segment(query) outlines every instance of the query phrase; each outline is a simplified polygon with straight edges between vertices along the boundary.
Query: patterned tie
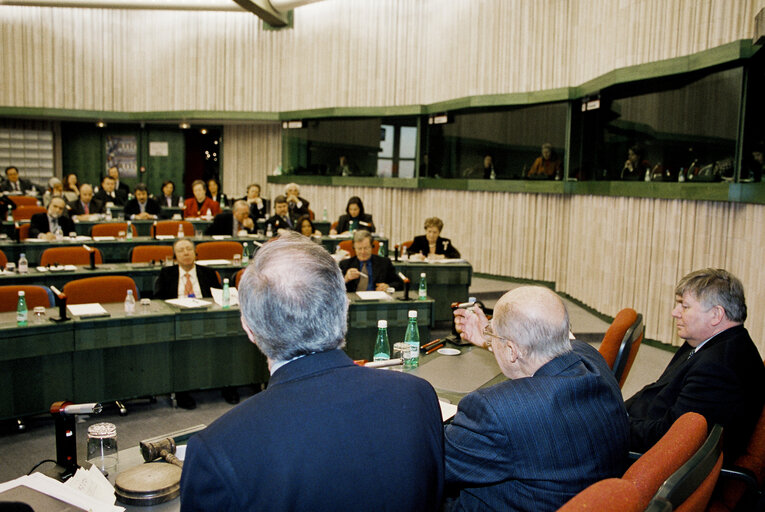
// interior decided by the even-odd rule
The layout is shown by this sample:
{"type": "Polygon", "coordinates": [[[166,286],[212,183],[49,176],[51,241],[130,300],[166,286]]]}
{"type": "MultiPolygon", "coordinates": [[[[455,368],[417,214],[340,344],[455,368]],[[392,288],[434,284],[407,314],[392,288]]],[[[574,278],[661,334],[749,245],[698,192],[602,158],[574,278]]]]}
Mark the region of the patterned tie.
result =
{"type": "Polygon", "coordinates": [[[696,348],[694,348],[688,355],[687,359],[689,359],[695,354],[696,350],[696,348]]]}
{"type": "Polygon", "coordinates": [[[184,293],[186,297],[189,297],[194,295],[194,291],[192,282],[189,273],[185,273],[185,278],[184,293]]]}
{"type": "Polygon", "coordinates": [[[89,203],[83,203],[84,208],[84,212],[85,214],[89,214],[89,203]]]}

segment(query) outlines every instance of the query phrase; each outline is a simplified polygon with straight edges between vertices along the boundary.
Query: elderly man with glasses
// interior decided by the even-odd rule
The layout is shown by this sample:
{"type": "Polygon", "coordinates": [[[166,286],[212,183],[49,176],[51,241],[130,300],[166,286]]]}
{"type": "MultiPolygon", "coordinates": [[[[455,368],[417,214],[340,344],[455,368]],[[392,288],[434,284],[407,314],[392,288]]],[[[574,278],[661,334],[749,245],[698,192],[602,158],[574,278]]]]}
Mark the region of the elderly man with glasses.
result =
{"type": "Polygon", "coordinates": [[[628,448],[629,425],[619,386],[605,362],[595,349],[585,343],[569,340],[569,318],[564,304],[554,292],[544,287],[523,286],[504,294],[497,303],[490,322],[479,308],[455,311],[457,327],[463,338],[478,346],[492,351],[502,372],[511,380],[472,392],[461,400],[453,423],[445,428],[445,479],[451,493],[447,510],[556,510],[577,493],[594,482],[622,474],[628,448]]]}

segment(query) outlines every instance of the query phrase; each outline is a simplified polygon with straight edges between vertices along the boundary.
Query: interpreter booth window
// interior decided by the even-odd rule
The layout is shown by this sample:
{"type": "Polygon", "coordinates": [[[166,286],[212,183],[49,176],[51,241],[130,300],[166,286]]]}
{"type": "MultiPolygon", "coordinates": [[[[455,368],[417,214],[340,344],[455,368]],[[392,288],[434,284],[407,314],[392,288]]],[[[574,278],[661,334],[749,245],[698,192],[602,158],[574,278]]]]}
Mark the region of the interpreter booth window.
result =
{"type": "Polygon", "coordinates": [[[761,48],[756,55],[750,60],[748,64],[744,118],[744,141],[742,151],[740,181],[745,182],[760,182],[765,172],[765,123],[763,119],[765,111],[765,96],[762,92],[765,88],[765,52],[761,48]]]}
{"type": "Polygon", "coordinates": [[[377,176],[414,178],[416,150],[418,136],[417,117],[370,118],[349,118],[315,119],[283,123],[283,150],[282,167],[286,174],[367,177],[377,176]]]}
{"type": "Polygon", "coordinates": [[[744,69],[740,66],[727,69],[706,70],[676,76],[618,85],[582,99],[572,110],[571,162],[570,179],[597,180],[695,182],[729,181],[735,179],[735,161],[744,69]]]}
{"type": "Polygon", "coordinates": [[[553,103],[519,107],[498,107],[447,112],[427,117],[423,125],[427,131],[420,158],[420,176],[435,178],[500,179],[525,179],[560,180],[564,173],[563,162],[566,136],[567,102],[553,103]]]}

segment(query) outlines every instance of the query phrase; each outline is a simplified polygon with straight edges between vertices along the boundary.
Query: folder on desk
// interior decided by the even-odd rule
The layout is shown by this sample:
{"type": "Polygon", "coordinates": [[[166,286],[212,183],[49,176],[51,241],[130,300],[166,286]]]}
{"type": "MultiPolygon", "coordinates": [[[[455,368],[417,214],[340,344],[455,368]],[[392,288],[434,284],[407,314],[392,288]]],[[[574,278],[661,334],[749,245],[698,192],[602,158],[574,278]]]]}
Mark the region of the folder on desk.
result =
{"type": "Polygon", "coordinates": [[[208,301],[190,297],[186,298],[169,299],[165,301],[168,304],[178,307],[182,309],[204,309],[210,306],[212,304],[208,301]]]}
{"type": "Polygon", "coordinates": [[[108,317],[111,314],[98,303],[88,303],[86,304],[67,305],[67,309],[72,316],[76,316],[82,318],[108,317]]]}

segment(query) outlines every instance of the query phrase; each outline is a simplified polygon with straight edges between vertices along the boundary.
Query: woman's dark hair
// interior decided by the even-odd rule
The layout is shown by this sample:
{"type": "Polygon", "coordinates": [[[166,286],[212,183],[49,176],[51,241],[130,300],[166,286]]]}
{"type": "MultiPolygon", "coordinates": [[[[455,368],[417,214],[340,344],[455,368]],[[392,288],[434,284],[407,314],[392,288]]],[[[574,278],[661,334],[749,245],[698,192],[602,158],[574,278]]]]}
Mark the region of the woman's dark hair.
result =
{"type": "Polygon", "coordinates": [[[364,207],[361,199],[357,196],[352,196],[348,201],[345,212],[350,216],[349,211],[349,206],[352,204],[356,204],[359,208],[359,217],[363,216],[364,214],[364,207]]]}
{"type": "Polygon", "coordinates": [[[173,192],[175,192],[175,189],[176,187],[173,181],[171,180],[166,180],[162,183],[160,191],[162,196],[164,194],[163,190],[167,184],[171,184],[173,187],[173,192]]]}
{"type": "Polygon", "coordinates": [[[304,221],[308,221],[311,227],[311,232],[312,234],[316,231],[313,223],[311,220],[309,215],[301,215],[297,220],[295,224],[295,231],[302,234],[302,228],[304,221]]]}

